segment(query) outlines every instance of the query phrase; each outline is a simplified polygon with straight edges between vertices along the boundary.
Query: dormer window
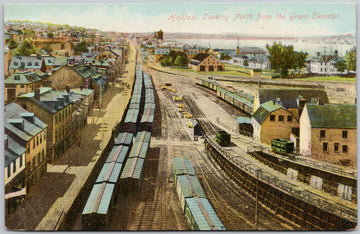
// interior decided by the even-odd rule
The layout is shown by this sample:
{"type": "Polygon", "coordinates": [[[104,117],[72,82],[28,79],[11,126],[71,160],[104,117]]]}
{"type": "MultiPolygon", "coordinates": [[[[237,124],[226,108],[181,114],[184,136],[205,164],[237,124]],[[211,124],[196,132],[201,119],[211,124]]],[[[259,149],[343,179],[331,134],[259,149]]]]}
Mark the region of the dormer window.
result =
{"type": "Polygon", "coordinates": [[[21,62],[21,66],[24,67],[25,67],[25,62],[21,62]]]}
{"type": "Polygon", "coordinates": [[[18,66],[18,62],[14,62],[14,66],[18,66]]]}
{"type": "Polygon", "coordinates": [[[37,62],[35,62],[35,66],[39,66],[39,63],[37,62]]]}
{"type": "Polygon", "coordinates": [[[27,63],[28,66],[32,66],[32,63],[30,62],[27,63]]]}

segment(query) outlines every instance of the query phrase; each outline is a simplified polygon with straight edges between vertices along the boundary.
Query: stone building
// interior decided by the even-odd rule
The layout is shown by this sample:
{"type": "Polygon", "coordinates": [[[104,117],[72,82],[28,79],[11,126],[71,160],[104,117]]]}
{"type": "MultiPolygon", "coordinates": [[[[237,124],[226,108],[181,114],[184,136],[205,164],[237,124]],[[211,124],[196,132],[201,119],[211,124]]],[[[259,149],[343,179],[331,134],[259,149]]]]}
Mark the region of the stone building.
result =
{"type": "Polygon", "coordinates": [[[356,105],[346,104],[327,104],[323,105],[311,104],[306,104],[300,119],[300,153],[318,160],[338,164],[347,165],[355,168],[357,164],[357,150],[356,143],[357,139],[356,130],[356,105]]]}
{"type": "Polygon", "coordinates": [[[5,126],[5,133],[20,145],[26,149],[24,165],[25,163],[25,178],[26,192],[28,193],[38,182],[45,174],[47,170],[46,157],[47,134],[48,126],[36,116],[34,115],[34,111],[29,112],[24,109],[14,102],[5,106],[4,116],[5,120],[4,124],[5,126]]]}
{"type": "Polygon", "coordinates": [[[21,95],[16,100],[16,102],[28,111],[36,113],[38,118],[48,125],[47,136],[47,159],[49,163],[52,163],[70,147],[73,142],[71,142],[73,117],[72,116],[75,111],[79,111],[72,105],[81,101],[81,96],[73,93],[69,93],[65,91],[57,91],[49,87],[42,87],[44,88],[37,89],[33,92],[21,95]]]}
{"type": "Polygon", "coordinates": [[[274,99],[265,103],[261,104],[259,108],[255,111],[252,117],[253,132],[253,136],[254,140],[270,145],[273,139],[278,138],[290,140],[290,135],[293,129],[299,128],[299,123],[296,117],[293,113],[277,103],[274,99]]]}

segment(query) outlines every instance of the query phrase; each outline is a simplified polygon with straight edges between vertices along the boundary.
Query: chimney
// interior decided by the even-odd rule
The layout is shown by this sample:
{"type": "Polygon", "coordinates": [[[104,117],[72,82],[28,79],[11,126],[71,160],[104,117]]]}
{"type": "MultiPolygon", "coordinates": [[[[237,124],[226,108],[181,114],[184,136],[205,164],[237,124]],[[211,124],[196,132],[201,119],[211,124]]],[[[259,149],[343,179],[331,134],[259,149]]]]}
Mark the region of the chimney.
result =
{"type": "Polygon", "coordinates": [[[69,93],[70,91],[70,87],[68,86],[66,86],[66,92],[69,93]]]}
{"type": "Polygon", "coordinates": [[[8,119],[8,122],[17,128],[22,131],[24,130],[24,119],[8,119]]]}
{"type": "Polygon", "coordinates": [[[20,116],[29,122],[31,122],[33,125],[35,122],[35,118],[34,113],[25,112],[23,113],[19,113],[20,116]]]}
{"type": "Polygon", "coordinates": [[[306,100],[303,98],[299,100],[298,116],[299,121],[303,110],[306,103],[306,100]]]}
{"type": "Polygon", "coordinates": [[[6,135],[4,140],[5,146],[5,150],[9,149],[8,148],[8,138],[6,135]]]}
{"type": "Polygon", "coordinates": [[[34,98],[35,100],[40,101],[40,89],[38,88],[34,90],[34,98]]]}

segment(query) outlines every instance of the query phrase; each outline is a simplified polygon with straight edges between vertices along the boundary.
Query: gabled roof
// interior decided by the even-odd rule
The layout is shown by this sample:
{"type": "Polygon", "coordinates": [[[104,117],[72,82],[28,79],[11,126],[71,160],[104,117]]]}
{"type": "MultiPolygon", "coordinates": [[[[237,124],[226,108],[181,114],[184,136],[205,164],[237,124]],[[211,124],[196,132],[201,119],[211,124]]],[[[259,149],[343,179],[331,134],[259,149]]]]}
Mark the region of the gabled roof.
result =
{"type": "Polygon", "coordinates": [[[28,84],[36,82],[41,80],[41,78],[36,74],[32,72],[16,72],[10,76],[4,81],[5,85],[8,84],[28,84]]]}
{"type": "Polygon", "coordinates": [[[199,53],[191,60],[196,60],[201,62],[202,61],[209,56],[211,55],[209,54],[203,53],[199,53]]]}
{"type": "Polygon", "coordinates": [[[311,104],[306,104],[306,109],[307,107],[308,114],[312,128],[327,128],[344,129],[348,129],[346,128],[352,129],[356,128],[356,105],[348,104],[327,104],[323,105],[311,104]]]}
{"type": "Polygon", "coordinates": [[[258,91],[259,98],[260,104],[267,102],[271,100],[276,100],[280,97],[280,101],[279,104],[283,106],[283,107],[287,109],[290,108],[298,108],[298,104],[297,97],[301,96],[305,99],[307,103],[310,103],[315,97],[316,99],[320,98],[320,102],[325,104],[329,103],[328,97],[326,92],[325,90],[315,89],[275,89],[259,88],[258,91]]]}
{"type": "Polygon", "coordinates": [[[260,124],[273,112],[279,109],[280,109],[284,108],[273,100],[272,100],[260,105],[260,106],[255,112],[252,117],[260,124]]]}

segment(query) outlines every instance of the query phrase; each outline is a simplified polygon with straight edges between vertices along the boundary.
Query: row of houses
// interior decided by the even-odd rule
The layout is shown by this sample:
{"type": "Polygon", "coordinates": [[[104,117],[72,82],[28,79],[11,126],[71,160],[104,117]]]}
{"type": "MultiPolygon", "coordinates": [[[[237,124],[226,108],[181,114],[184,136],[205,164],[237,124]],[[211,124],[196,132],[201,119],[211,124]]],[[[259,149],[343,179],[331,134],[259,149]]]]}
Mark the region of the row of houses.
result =
{"type": "Polygon", "coordinates": [[[87,117],[93,105],[94,99],[94,91],[89,89],[70,89],[68,88],[64,91],[58,91],[49,87],[36,88],[33,92],[26,93],[17,97],[15,101],[5,106],[4,110],[5,140],[5,184],[6,214],[11,213],[21,202],[26,194],[32,190],[46,173],[47,169],[47,163],[54,163],[69,147],[75,143],[79,143],[81,138],[81,130],[87,125],[87,117]]]}
{"type": "Polygon", "coordinates": [[[322,161],[356,167],[357,162],[356,153],[356,105],[346,104],[330,104],[326,92],[318,89],[271,89],[259,88],[256,93],[254,100],[254,112],[249,120],[245,121],[241,117],[240,129],[249,132],[249,124],[251,123],[254,140],[270,145],[272,140],[279,138],[293,141],[296,149],[296,153],[322,161]]]}

